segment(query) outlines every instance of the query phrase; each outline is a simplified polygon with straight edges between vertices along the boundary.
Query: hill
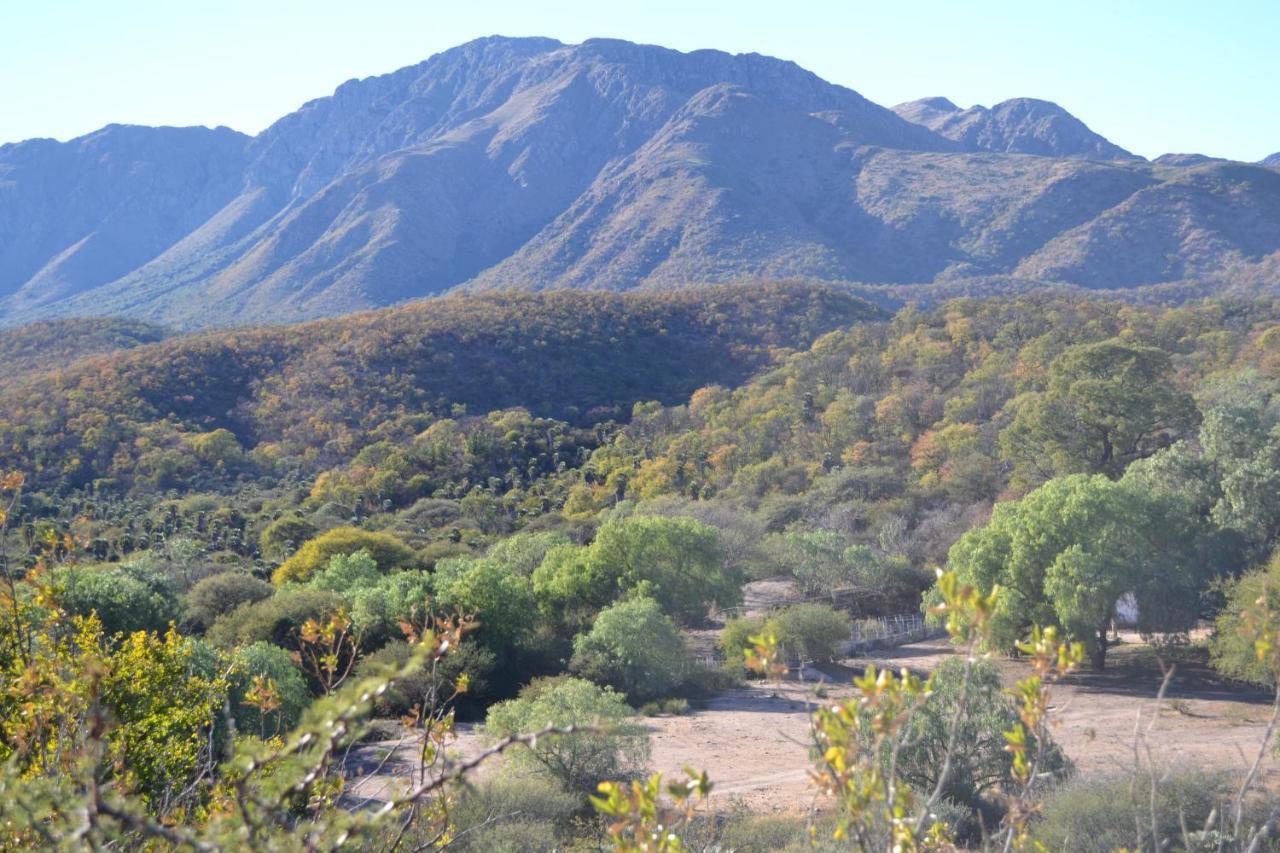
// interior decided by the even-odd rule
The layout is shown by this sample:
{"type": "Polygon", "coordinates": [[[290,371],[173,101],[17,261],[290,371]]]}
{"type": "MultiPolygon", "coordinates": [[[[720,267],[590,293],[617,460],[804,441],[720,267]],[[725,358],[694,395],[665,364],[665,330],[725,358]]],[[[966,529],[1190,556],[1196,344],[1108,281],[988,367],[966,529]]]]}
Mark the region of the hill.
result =
{"type": "Polygon", "coordinates": [[[134,320],[107,317],[103,318],[78,318],[37,322],[21,327],[0,330],[0,388],[27,376],[61,368],[80,358],[122,350],[160,341],[169,333],[162,327],[134,320]]]}
{"type": "Polygon", "coordinates": [[[1191,284],[1201,291],[1273,285],[1280,246],[1275,171],[1227,162],[1148,164],[1112,144],[1055,104],[1026,98],[964,111],[942,98],[887,109],[784,60],[706,50],[687,53],[609,39],[566,45],[550,39],[493,37],[470,42],[388,75],[348,82],[249,138],[225,129],[112,127],[68,143],[38,140],[0,148],[0,324],[50,317],[119,314],[183,328],[295,321],[408,301],[454,289],[657,288],[788,278],[887,286],[955,284],[985,293],[1002,280],[1112,288],[1191,284]]]}
{"type": "MultiPolygon", "coordinates": [[[[883,316],[879,309],[830,287],[780,284],[749,288],[727,287],[693,288],[670,294],[555,293],[441,297],[410,306],[297,325],[199,334],[86,358],[0,391],[0,467],[22,468],[44,487],[73,488],[95,482],[160,490],[199,479],[224,486],[246,470],[258,476],[311,471],[346,460],[364,445],[381,438],[414,436],[439,418],[518,407],[581,425],[626,418],[637,401],[675,402],[709,383],[739,383],[786,351],[805,347],[826,330],[883,316]]],[[[47,324],[10,334],[24,340],[58,328],[47,324]]]]}

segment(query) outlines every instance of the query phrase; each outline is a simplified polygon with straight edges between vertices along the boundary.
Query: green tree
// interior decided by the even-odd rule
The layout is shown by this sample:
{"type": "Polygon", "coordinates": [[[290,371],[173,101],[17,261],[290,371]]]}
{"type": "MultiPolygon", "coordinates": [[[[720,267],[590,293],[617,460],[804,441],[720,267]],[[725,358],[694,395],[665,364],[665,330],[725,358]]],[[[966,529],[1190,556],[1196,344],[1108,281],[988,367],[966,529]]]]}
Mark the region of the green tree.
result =
{"type": "Polygon", "coordinates": [[[663,613],[658,603],[649,598],[637,597],[615,603],[598,614],[590,631],[575,638],[570,670],[597,683],[614,687],[635,703],[670,695],[688,676],[691,665],[690,655],[683,636],[672,620],[663,613]]]}
{"type": "Polygon", "coordinates": [[[238,730],[265,738],[289,731],[299,723],[302,713],[311,701],[311,695],[305,678],[294,662],[289,652],[268,642],[258,641],[235,650],[231,675],[231,705],[238,730]],[[255,688],[269,691],[270,702],[257,702],[249,701],[255,688]]]}
{"type": "Polygon", "coordinates": [[[379,570],[385,573],[396,569],[413,567],[416,561],[414,551],[399,539],[389,534],[362,530],[354,527],[338,527],[330,530],[307,542],[292,556],[277,568],[272,577],[273,582],[278,586],[288,582],[305,582],[314,574],[327,566],[334,555],[348,555],[364,549],[378,566],[379,570]]]}
{"type": "Polygon", "coordinates": [[[1176,385],[1168,353],[1156,348],[1116,339],[1070,347],[1051,363],[1045,390],[1019,399],[1015,421],[999,437],[1004,455],[1017,465],[1017,475],[1023,482],[1034,483],[1055,475],[1074,473],[1100,473],[1117,478],[1131,461],[1148,456],[1193,430],[1199,418],[1193,399],[1176,385]]]}
{"type": "Polygon", "coordinates": [[[1228,583],[1226,587],[1226,601],[1215,622],[1215,631],[1210,643],[1211,661],[1217,670],[1228,677],[1275,688],[1277,674],[1273,667],[1274,655],[1260,654],[1256,642],[1258,633],[1250,621],[1256,621],[1256,614],[1269,610],[1272,614],[1280,613],[1280,550],[1265,566],[1251,571],[1228,583]]]}
{"type": "Polygon", "coordinates": [[[263,555],[270,559],[282,561],[287,559],[299,548],[318,533],[318,528],[300,515],[284,515],[267,525],[260,535],[260,548],[263,555]]]}
{"type": "Polygon", "coordinates": [[[1105,662],[1108,629],[1119,599],[1133,593],[1140,613],[1140,628],[1151,633],[1184,631],[1193,624],[1199,609],[1199,593],[1218,561],[1211,532],[1188,516],[1184,505],[1171,496],[1150,493],[1127,482],[1114,482],[1101,475],[1074,475],[1053,480],[1019,500],[997,504],[989,523],[965,534],[950,550],[948,561],[962,581],[987,592],[998,585],[1001,590],[992,622],[993,641],[1008,649],[1031,624],[1057,624],[1088,647],[1094,666],[1101,668],[1105,662]]]}
{"type": "Polygon", "coordinates": [[[435,595],[435,605],[441,612],[462,614],[475,619],[479,623],[475,638],[497,654],[508,654],[520,638],[534,627],[538,615],[530,579],[508,564],[486,557],[476,559],[456,558],[438,563],[432,584],[435,595]]]}
{"type": "Polygon", "coordinates": [[[178,603],[165,583],[141,567],[115,565],[99,566],[90,565],[64,568],[56,573],[55,580],[62,587],[61,604],[68,613],[85,616],[95,612],[107,634],[141,631],[163,632],[168,625],[179,616],[178,603]]]}
{"type": "Polygon", "coordinates": [[[367,549],[361,549],[351,554],[335,554],[330,558],[327,566],[312,576],[307,582],[307,586],[314,589],[322,589],[337,592],[348,592],[355,589],[376,585],[384,576],[376,562],[367,549]]]}
{"type": "Polygon", "coordinates": [[[689,518],[641,517],[611,520],[602,526],[592,544],[583,549],[553,548],[533,575],[534,590],[540,601],[560,610],[591,613],[605,606],[629,590],[639,589],[659,602],[663,610],[687,625],[704,621],[711,606],[729,607],[740,602],[742,579],[736,571],[725,567],[715,528],[689,518]]]}
{"type": "Polygon", "coordinates": [[[245,572],[233,570],[210,576],[197,583],[184,597],[184,630],[200,634],[205,633],[218,617],[235,609],[242,604],[255,602],[272,596],[276,590],[272,585],[245,572]]]}
{"type": "Polygon", "coordinates": [[[563,783],[568,790],[584,793],[592,792],[600,781],[636,776],[647,763],[649,752],[648,736],[644,729],[630,721],[634,713],[620,694],[582,679],[560,678],[529,684],[517,698],[492,705],[487,715],[483,732],[491,739],[537,731],[549,725],[560,727],[579,726],[596,730],[563,735],[547,735],[510,755],[518,765],[537,772],[549,773],[563,783]]]}

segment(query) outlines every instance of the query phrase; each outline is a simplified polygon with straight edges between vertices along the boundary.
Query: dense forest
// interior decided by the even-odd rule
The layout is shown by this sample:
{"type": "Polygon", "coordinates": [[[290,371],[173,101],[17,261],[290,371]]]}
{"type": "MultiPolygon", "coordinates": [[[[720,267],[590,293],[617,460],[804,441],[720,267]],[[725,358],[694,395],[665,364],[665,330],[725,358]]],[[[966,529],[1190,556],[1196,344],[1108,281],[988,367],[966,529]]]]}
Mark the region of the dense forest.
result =
{"type": "MultiPolygon", "coordinates": [[[[1014,704],[979,662],[937,672],[928,682],[871,672],[849,704],[815,715],[819,780],[834,798],[814,826],[867,847],[891,837],[901,850],[984,843],[1002,832],[1019,848],[1052,836],[1055,786],[1071,772],[1045,723],[1050,676],[1077,667],[1106,668],[1111,624],[1123,604],[1144,636],[1175,644],[1216,619],[1212,661],[1226,677],[1274,687],[1280,669],[1276,547],[1280,515],[1280,301],[1261,299],[1146,306],[1054,293],[905,307],[892,316],[835,288],[794,284],[657,293],[460,296],[303,325],[169,337],[151,327],[93,321],[76,344],[58,323],[0,336],[9,375],[0,386],[0,466],[5,476],[0,718],[4,847],[33,846],[81,833],[95,843],[205,849],[261,846],[410,848],[678,850],[653,844],[658,783],[601,787],[593,811],[584,798],[602,782],[639,778],[648,742],[632,711],[673,712],[745,678],[778,678],[782,664],[832,659],[855,619],[927,611],[971,649],[1019,653],[1043,668],[1014,704]],[[344,755],[391,717],[422,736],[423,783],[380,810],[355,806],[344,755]],[[443,749],[456,719],[481,722],[503,772],[478,786],[457,788],[443,749]],[[745,583],[787,577],[803,596],[769,615],[741,615],[745,583]],[[989,743],[990,751],[952,775],[927,744],[989,743]],[[714,626],[719,664],[696,660],[689,637],[714,626]],[[950,713],[977,729],[965,739],[946,723],[950,713]],[[910,833],[894,816],[924,809],[910,833]],[[547,784],[519,793],[529,773],[547,784]]],[[[1227,850],[1270,830],[1241,805],[1227,850]]],[[[696,776],[673,797],[691,805],[707,784],[696,776]]],[[[743,826],[716,825],[757,850],[743,826]]],[[[690,840],[716,821],[686,820],[690,840]]]]}

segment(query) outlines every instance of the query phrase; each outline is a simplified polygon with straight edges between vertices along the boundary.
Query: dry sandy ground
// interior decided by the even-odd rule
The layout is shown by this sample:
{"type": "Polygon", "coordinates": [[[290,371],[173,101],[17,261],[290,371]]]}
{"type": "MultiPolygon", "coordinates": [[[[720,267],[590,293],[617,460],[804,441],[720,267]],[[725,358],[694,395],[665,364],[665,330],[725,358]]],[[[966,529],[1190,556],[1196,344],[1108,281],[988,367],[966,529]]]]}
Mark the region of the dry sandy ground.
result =
{"type": "MultiPolygon", "coordinates": [[[[1161,669],[1151,648],[1131,644],[1114,649],[1106,673],[1079,673],[1053,688],[1055,736],[1082,775],[1122,771],[1133,766],[1136,727],[1149,732],[1150,756],[1160,768],[1184,765],[1244,772],[1255,758],[1271,712],[1270,697],[1217,680],[1195,654],[1182,654],[1153,725],[1161,669]]],[[[652,719],[654,768],[672,774],[686,764],[708,771],[723,809],[737,805],[756,811],[793,811],[807,808],[813,800],[808,777],[808,702],[813,702],[811,685],[787,684],[782,696],[773,696],[768,688],[756,684],[725,694],[689,716],[652,719]]],[[[953,651],[946,640],[930,640],[877,654],[876,663],[928,672],[953,651]]],[[[1001,659],[998,664],[1009,684],[1028,672],[1025,663],[1001,659]]],[[[1280,765],[1272,754],[1263,763],[1271,785],[1280,784],[1280,765]]],[[[828,697],[848,696],[848,690],[827,687],[828,697]]],[[[860,669],[867,660],[845,661],[850,668],[860,669]]]]}
{"type": "MultiPolygon", "coordinates": [[[[714,799],[721,810],[747,809],[759,812],[802,811],[814,801],[809,776],[808,720],[815,699],[814,685],[792,682],[773,687],[756,682],[722,694],[686,716],[644,719],[652,732],[652,768],[676,776],[684,765],[707,771],[715,785],[714,799]]],[[[1158,766],[1193,765],[1197,767],[1244,770],[1255,756],[1271,710],[1268,696],[1219,681],[1203,664],[1202,655],[1183,653],[1150,733],[1151,754],[1158,766]]],[[[1080,673],[1053,688],[1054,715],[1059,721],[1055,735],[1081,774],[1104,773],[1133,767],[1135,726],[1146,729],[1156,708],[1153,700],[1161,683],[1160,668],[1150,648],[1135,644],[1114,648],[1106,673],[1080,673]]],[[[946,640],[930,640],[878,653],[876,663],[927,672],[952,652],[946,640]]],[[[363,795],[376,797],[385,790],[389,776],[409,766],[393,760],[377,777],[359,786],[363,795]]],[[[464,728],[456,748],[463,755],[474,754],[480,745],[475,731],[464,728]]],[[[998,664],[1009,684],[1028,671],[1024,663],[1001,659],[998,664]]],[[[1270,785],[1280,785],[1280,766],[1273,755],[1264,763],[1270,785]]],[[[840,672],[842,685],[869,661],[851,659],[840,672]]],[[[849,687],[826,685],[827,697],[849,696],[849,687]]],[[[377,748],[366,751],[366,759],[376,755],[377,748]]]]}

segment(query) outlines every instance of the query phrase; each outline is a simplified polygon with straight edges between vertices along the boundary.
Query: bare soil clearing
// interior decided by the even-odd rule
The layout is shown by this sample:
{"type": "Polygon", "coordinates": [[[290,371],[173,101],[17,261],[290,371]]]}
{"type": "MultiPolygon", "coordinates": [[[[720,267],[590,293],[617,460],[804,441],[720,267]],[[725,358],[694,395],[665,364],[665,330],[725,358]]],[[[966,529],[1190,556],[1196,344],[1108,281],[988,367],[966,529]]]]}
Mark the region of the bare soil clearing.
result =
{"type": "MultiPolygon", "coordinates": [[[[755,811],[801,811],[810,805],[814,796],[809,780],[808,715],[813,703],[812,684],[786,683],[778,699],[770,688],[757,682],[720,696],[688,716],[649,720],[653,730],[653,767],[665,773],[677,773],[684,764],[707,771],[714,782],[721,809],[737,805],[755,811]]],[[[1202,650],[1188,647],[1165,655],[1177,666],[1149,736],[1152,758],[1162,767],[1190,766],[1244,772],[1254,760],[1271,712],[1271,696],[1218,678],[1205,664],[1202,650]]],[[[1154,648],[1134,644],[1114,648],[1103,673],[1079,672],[1053,688],[1057,739],[1074,762],[1079,773],[1089,775],[1120,771],[1133,767],[1136,726],[1149,726],[1163,675],[1154,648]]],[[[946,639],[933,639],[875,653],[874,657],[842,661],[840,684],[873,660],[878,665],[927,672],[955,653],[946,639]]],[[[1006,681],[1011,684],[1029,671],[1025,662],[996,659],[1006,681]]],[[[1269,753],[1263,764],[1269,786],[1280,786],[1280,763],[1269,753]]],[[[849,689],[826,687],[831,699],[850,695],[849,689]]]]}
{"type": "MultiPolygon", "coordinates": [[[[643,719],[652,732],[652,769],[677,777],[685,765],[708,772],[715,785],[714,800],[718,809],[763,812],[800,812],[814,803],[810,774],[809,717],[817,699],[813,684],[791,681],[780,684],[753,683],[722,693],[686,715],[643,719]]],[[[1151,756],[1163,768],[1182,765],[1244,772],[1255,757],[1271,711],[1270,696],[1218,678],[1205,664],[1203,649],[1187,648],[1165,653],[1177,667],[1150,733],[1151,756]]],[[[1124,770],[1133,766],[1136,726],[1146,729],[1151,720],[1162,678],[1156,651],[1147,645],[1131,644],[1116,647],[1109,655],[1105,672],[1079,672],[1052,688],[1057,738],[1081,774],[1092,775],[1124,770]]],[[[830,670],[837,683],[823,686],[828,700],[851,696],[850,677],[870,663],[926,673],[955,653],[946,639],[935,639],[879,651],[873,657],[847,660],[830,670]]],[[[401,744],[394,758],[358,789],[363,796],[377,797],[412,767],[412,744],[401,744]]],[[[461,756],[475,755],[481,745],[474,727],[463,727],[454,750],[461,756]]],[[[1010,684],[1027,673],[1028,665],[1018,660],[996,659],[1004,677],[1010,684]]],[[[1270,752],[1263,764],[1268,785],[1280,788],[1280,764],[1270,752]]],[[[360,754],[367,760],[378,760],[394,743],[366,747],[360,754]]]]}

